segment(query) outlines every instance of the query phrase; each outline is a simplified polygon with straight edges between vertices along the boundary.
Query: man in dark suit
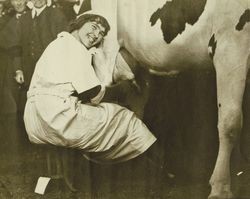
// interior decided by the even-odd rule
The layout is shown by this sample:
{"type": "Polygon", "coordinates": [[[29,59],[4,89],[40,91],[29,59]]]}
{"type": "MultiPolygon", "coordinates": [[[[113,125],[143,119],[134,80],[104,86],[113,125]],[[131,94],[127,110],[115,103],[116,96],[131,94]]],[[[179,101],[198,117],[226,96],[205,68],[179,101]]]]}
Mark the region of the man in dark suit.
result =
{"type": "MultiPolygon", "coordinates": [[[[0,117],[2,117],[3,111],[3,101],[5,84],[5,76],[7,68],[8,62],[8,55],[6,49],[0,46],[0,117]]],[[[6,5],[6,0],[0,0],[0,32],[4,31],[6,25],[11,18],[12,14],[11,16],[12,13],[10,13],[8,8],[6,5]]]]}
{"type": "MultiPolygon", "coordinates": [[[[18,107],[16,106],[16,102],[18,102],[19,91],[18,86],[14,79],[14,75],[13,66],[11,62],[12,58],[10,57],[15,56],[16,50],[14,46],[11,47],[11,48],[7,50],[6,57],[7,61],[6,68],[7,68],[4,74],[3,75],[5,76],[3,80],[4,82],[3,95],[3,102],[2,113],[4,114],[8,114],[15,113],[18,111],[18,107]]],[[[18,37],[16,29],[19,25],[21,16],[26,13],[26,0],[11,0],[10,2],[13,9],[12,14],[12,16],[6,25],[1,35],[4,38],[6,46],[8,42],[10,45],[11,43],[16,41],[14,40],[18,37]],[[10,38],[9,33],[12,33],[11,36],[10,38]]]]}
{"type": "Polygon", "coordinates": [[[4,52],[0,58],[0,65],[1,69],[5,69],[0,71],[1,89],[0,88],[1,95],[0,99],[1,101],[0,106],[1,104],[0,110],[1,120],[0,139],[3,140],[2,145],[8,150],[8,154],[14,157],[20,157],[21,144],[26,145],[25,140],[26,136],[21,129],[19,125],[17,115],[18,109],[16,105],[19,100],[18,98],[19,94],[18,84],[15,82],[14,77],[12,61],[12,56],[14,56],[18,49],[14,45],[18,36],[16,30],[20,21],[20,17],[26,12],[26,0],[10,0],[8,12],[9,19],[6,21],[5,25],[1,27],[0,32],[0,44],[2,47],[2,52],[4,52]]]}
{"type": "Polygon", "coordinates": [[[67,18],[70,21],[74,19],[79,15],[87,11],[91,10],[91,0],[59,0],[58,4],[59,4],[67,18]]]}
{"type": "Polygon", "coordinates": [[[15,74],[15,78],[22,88],[24,92],[24,100],[21,100],[21,107],[25,108],[24,107],[26,100],[26,92],[29,86],[33,73],[36,63],[47,46],[52,41],[57,37],[57,34],[67,29],[68,22],[61,10],[56,7],[52,6],[47,6],[47,0],[32,0],[34,6],[31,10],[25,14],[20,18],[19,31],[18,37],[19,39],[18,44],[21,48],[20,54],[14,58],[13,62],[15,74]]]}

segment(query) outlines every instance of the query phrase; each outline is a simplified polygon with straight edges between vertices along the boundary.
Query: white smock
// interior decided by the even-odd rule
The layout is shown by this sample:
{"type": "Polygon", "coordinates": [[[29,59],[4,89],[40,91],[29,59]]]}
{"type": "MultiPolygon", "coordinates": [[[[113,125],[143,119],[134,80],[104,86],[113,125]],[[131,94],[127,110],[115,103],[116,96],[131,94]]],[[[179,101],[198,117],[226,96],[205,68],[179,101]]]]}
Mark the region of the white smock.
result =
{"type": "Polygon", "coordinates": [[[80,100],[76,97],[70,96],[74,92],[81,93],[94,87],[101,84],[91,64],[91,54],[84,46],[69,33],[64,32],[59,34],[57,39],[52,42],[46,49],[37,63],[28,93],[28,98],[25,109],[24,118],[25,125],[28,136],[31,142],[38,144],[50,144],[67,147],[80,149],[86,157],[96,162],[103,163],[114,163],[128,160],[137,156],[149,148],[156,140],[154,136],[140,119],[137,118],[133,112],[121,106],[111,103],[100,103],[96,104],[90,103],[82,104],[80,100]]]}

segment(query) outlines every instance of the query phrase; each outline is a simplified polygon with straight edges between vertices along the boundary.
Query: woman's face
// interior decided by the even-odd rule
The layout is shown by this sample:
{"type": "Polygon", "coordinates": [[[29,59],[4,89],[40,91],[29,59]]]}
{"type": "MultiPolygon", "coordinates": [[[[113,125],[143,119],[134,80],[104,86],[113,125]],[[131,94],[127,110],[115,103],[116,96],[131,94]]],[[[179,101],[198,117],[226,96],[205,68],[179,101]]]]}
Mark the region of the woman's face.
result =
{"type": "Polygon", "coordinates": [[[78,31],[78,35],[81,42],[85,47],[89,49],[90,48],[98,44],[102,41],[104,36],[105,36],[105,28],[101,25],[93,21],[94,22],[86,22],[78,31]]]}

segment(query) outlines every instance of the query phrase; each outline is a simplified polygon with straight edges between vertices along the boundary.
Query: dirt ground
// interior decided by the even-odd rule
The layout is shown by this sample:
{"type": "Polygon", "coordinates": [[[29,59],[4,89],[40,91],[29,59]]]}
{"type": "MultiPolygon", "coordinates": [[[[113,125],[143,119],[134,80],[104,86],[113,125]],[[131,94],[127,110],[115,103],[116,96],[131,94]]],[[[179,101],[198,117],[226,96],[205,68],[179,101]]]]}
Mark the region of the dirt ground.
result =
{"type": "MultiPolygon", "coordinates": [[[[47,151],[46,147],[33,145],[29,143],[22,127],[13,114],[1,118],[0,127],[0,199],[37,199],[41,198],[56,199],[69,199],[73,198],[90,199],[206,199],[210,190],[208,182],[215,163],[218,146],[218,137],[216,125],[217,120],[216,109],[216,94],[214,73],[199,73],[195,72],[167,79],[155,78],[151,89],[151,97],[146,107],[144,121],[155,134],[161,147],[160,149],[167,163],[168,170],[160,168],[151,163],[144,155],[133,160],[115,165],[98,165],[85,160],[80,153],[74,153],[74,160],[69,164],[73,168],[71,173],[74,185],[79,190],[74,193],[69,190],[63,180],[51,180],[44,195],[33,193],[39,176],[47,176],[45,152],[47,151]],[[167,172],[174,173],[176,177],[172,179],[168,177],[167,172]]],[[[232,156],[232,188],[237,199],[250,199],[250,167],[239,151],[239,148],[245,152],[245,158],[249,156],[248,132],[249,128],[247,123],[249,117],[248,104],[250,94],[247,90],[245,97],[244,110],[246,124],[243,129],[243,147],[237,147],[232,156]]]]}

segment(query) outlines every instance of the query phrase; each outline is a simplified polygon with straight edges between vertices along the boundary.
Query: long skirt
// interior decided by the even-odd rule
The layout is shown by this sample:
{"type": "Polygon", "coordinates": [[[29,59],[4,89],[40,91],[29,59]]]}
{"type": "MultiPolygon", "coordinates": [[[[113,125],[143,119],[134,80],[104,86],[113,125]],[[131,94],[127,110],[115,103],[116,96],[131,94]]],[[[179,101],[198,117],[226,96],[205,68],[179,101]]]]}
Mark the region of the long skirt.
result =
{"type": "Polygon", "coordinates": [[[65,97],[53,95],[35,95],[31,94],[27,102],[25,110],[24,119],[27,133],[31,142],[39,144],[50,144],[80,149],[86,158],[99,163],[113,163],[125,161],[135,157],[147,150],[156,140],[156,139],[143,122],[135,116],[133,112],[121,106],[111,103],[100,103],[99,105],[85,104],[81,104],[76,97],[65,97]]]}

